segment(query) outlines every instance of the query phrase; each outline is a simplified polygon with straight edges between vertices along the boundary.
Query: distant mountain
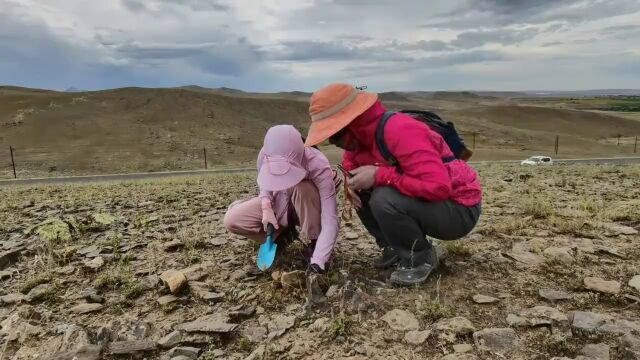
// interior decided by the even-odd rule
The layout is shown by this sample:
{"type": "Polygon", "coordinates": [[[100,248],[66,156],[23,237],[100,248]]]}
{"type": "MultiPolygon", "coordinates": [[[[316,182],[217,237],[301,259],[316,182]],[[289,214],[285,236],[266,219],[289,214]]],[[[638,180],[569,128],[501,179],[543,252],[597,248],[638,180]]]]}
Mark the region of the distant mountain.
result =
{"type": "Polygon", "coordinates": [[[66,92],[85,92],[88,90],[79,89],[74,87],[70,87],[63,91],[66,92]]]}

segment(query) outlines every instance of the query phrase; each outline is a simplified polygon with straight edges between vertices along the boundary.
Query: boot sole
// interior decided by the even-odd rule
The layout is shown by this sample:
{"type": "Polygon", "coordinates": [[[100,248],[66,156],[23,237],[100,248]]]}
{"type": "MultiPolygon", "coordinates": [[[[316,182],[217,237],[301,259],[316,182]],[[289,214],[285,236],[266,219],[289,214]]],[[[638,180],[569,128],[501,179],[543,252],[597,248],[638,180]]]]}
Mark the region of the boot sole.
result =
{"type": "Polygon", "coordinates": [[[374,268],[382,270],[387,269],[392,267],[400,261],[400,259],[398,256],[394,256],[392,259],[385,263],[381,264],[377,264],[375,263],[373,264],[374,268]]]}

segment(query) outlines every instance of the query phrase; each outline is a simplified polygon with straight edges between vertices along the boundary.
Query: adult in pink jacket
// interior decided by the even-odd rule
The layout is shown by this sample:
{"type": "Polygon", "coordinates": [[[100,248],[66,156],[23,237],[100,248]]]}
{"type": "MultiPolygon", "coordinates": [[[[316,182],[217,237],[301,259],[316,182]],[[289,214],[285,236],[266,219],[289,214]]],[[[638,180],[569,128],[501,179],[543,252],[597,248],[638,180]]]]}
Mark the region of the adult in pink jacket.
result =
{"type": "Polygon", "coordinates": [[[449,147],[439,134],[432,130],[425,124],[399,112],[389,119],[384,129],[384,141],[397,163],[393,166],[386,163],[376,143],[375,132],[386,109],[380,102],[376,94],[360,91],[349,85],[337,83],[323,88],[312,95],[310,105],[311,125],[305,145],[316,145],[326,140],[344,150],[343,167],[353,175],[347,183],[359,217],[382,250],[381,256],[373,262],[379,269],[398,265],[390,279],[395,284],[408,286],[423,283],[438,264],[436,252],[427,236],[443,240],[454,240],[465,236],[475,227],[481,212],[481,188],[476,172],[464,161],[455,159],[449,147]]]}
{"type": "Polygon", "coordinates": [[[264,138],[264,144],[257,158],[259,196],[245,201],[237,201],[232,204],[225,215],[224,220],[225,227],[232,233],[245,236],[259,242],[264,242],[268,223],[272,224],[276,230],[275,237],[279,252],[291,241],[297,237],[296,225],[301,226],[301,235],[309,241],[306,251],[309,257],[310,270],[320,273],[324,272],[336,242],[339,224],[337,209],[334,175],[328,160],[320,151],[312,147],[305,147],[302,136],[292,125],[278,125],[269,129],[264,138]]]}

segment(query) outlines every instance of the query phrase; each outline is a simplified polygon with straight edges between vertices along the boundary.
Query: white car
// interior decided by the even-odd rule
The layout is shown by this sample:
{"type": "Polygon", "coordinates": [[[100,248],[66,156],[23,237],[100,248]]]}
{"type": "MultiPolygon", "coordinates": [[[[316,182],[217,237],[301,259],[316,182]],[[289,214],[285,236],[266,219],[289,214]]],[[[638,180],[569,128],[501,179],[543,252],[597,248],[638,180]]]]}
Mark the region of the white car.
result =
{"type": "Polygon", "coordinates": [[[546,156],[532,156],[527,159],[522,161],[520,165],[552,165],[553,161],[550,157],[546,156]]]}

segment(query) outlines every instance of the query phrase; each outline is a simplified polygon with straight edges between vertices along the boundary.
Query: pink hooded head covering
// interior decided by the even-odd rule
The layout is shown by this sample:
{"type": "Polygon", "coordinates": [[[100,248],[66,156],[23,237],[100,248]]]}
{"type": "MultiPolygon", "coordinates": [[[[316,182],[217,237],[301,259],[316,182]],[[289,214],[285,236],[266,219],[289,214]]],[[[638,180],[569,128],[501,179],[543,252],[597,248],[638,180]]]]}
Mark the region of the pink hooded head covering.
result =
{"type": "Polygon", "coordinates": [[[302,161],[304,157],[304,144],[300,133],[292,125],[277,125],[269,129],[265,135],[262,153],[264,157],[258,175],[257,181],[260,188],[269,191],[279,191],[287,189],[297,184],[306,177],[307,172],[302,165],[302,161]]]}

